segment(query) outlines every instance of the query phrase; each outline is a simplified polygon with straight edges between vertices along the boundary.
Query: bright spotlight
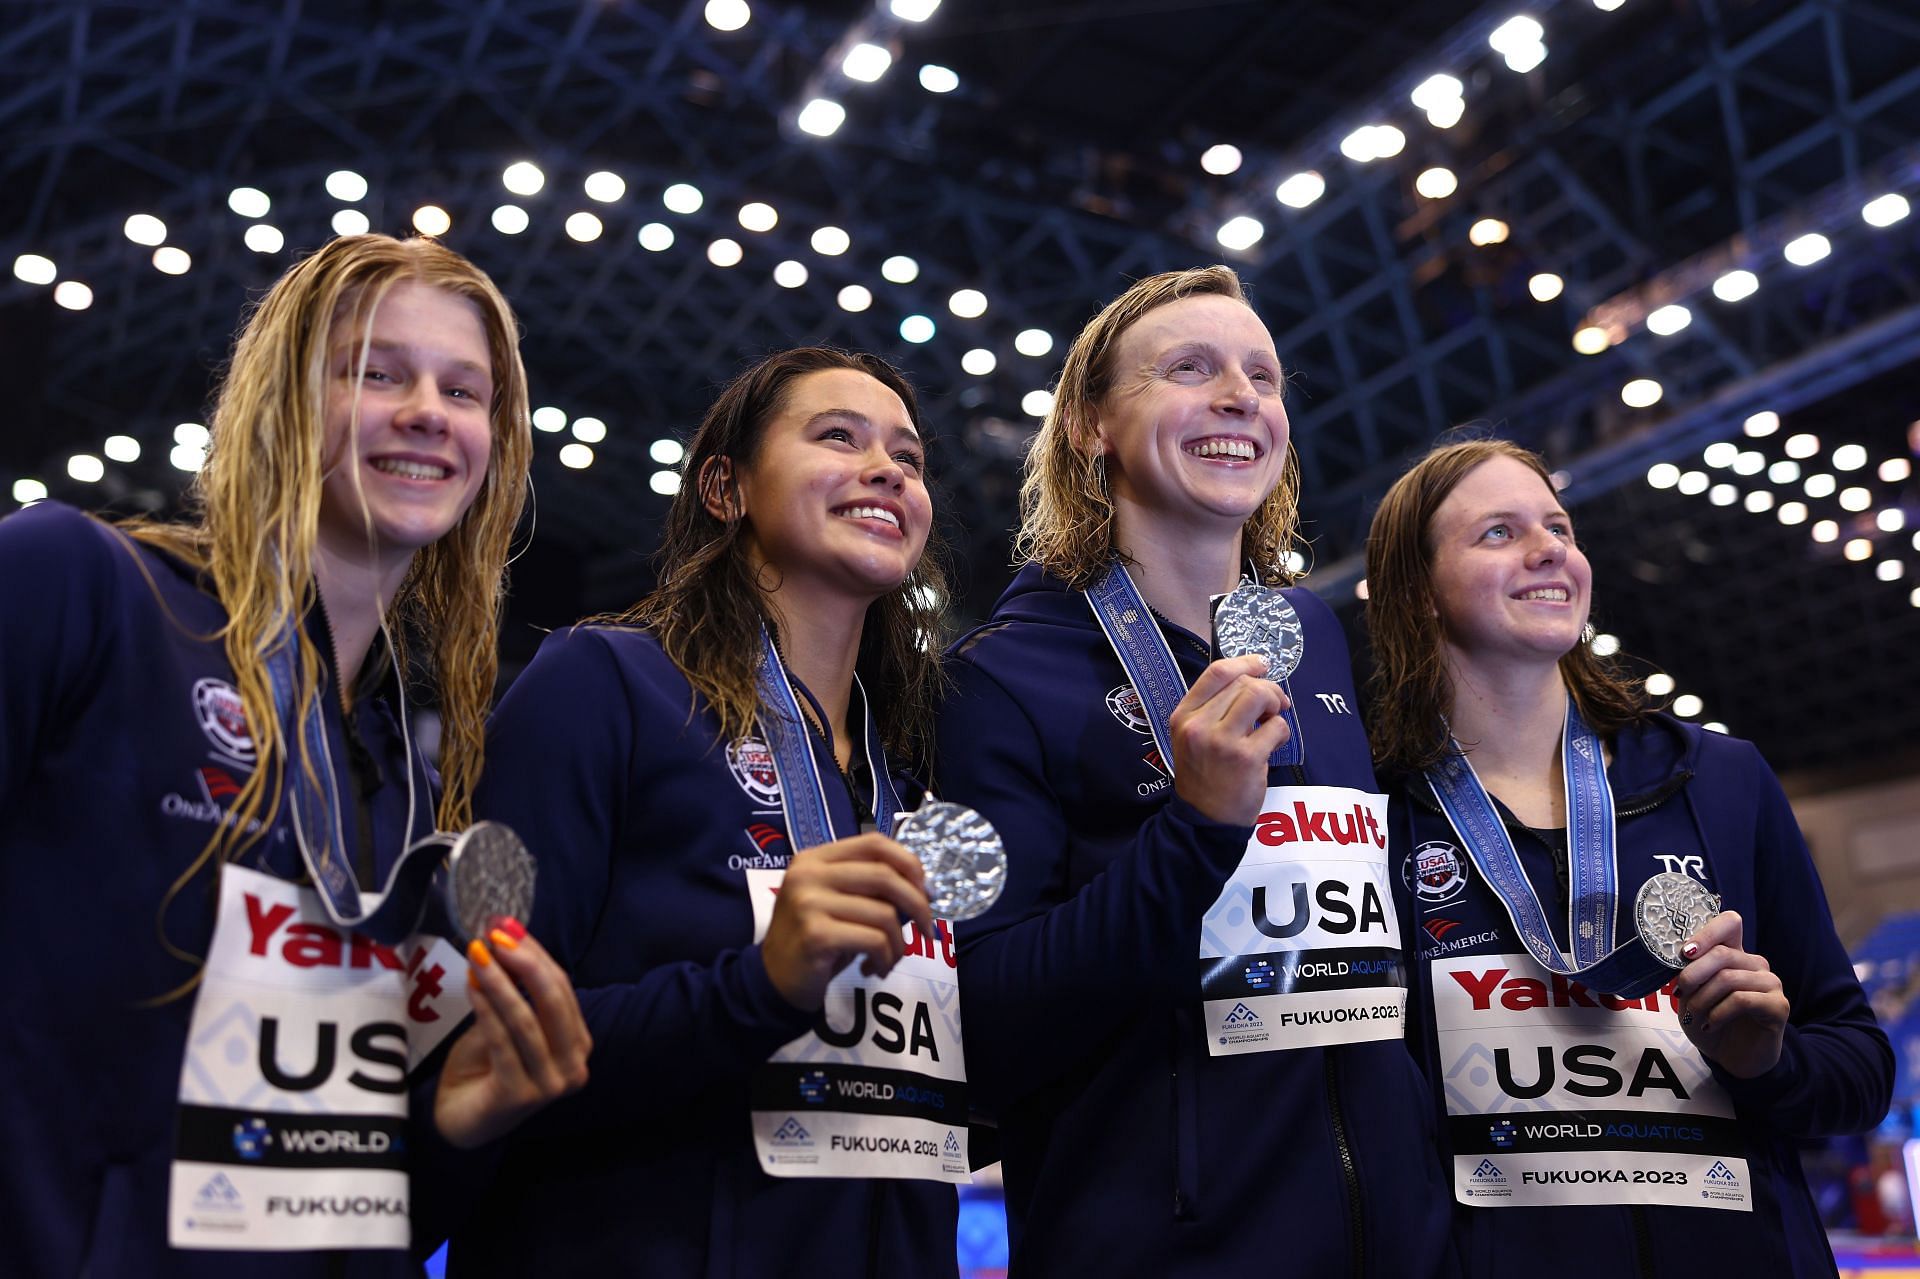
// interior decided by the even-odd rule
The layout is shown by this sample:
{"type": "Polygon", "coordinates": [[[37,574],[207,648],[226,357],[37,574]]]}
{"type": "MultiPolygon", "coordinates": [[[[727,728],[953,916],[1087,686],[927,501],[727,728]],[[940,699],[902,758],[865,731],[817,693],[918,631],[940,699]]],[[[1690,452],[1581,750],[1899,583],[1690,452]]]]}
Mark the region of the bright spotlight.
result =
{"type": "Polygon", "coordinates": [[[1669,695],[1675,687],[1675,682],[1671,676],[1663,672],[1656,671],[1648,675],[1645,681],[1646,692],[1651,696],[1659,697],[1669,695]]]}
{"type": "Polygon", "coordinates": [[[1238,170],[1244,161],[1240,149],[1230,144],[1220,143],[1207,148],[1200,158],[1200,164],[1205,172],[1218,176],[1228,175],[1238,170]]]}
{"type": "Polygon", "coordinates": [[[810,235],[810,245],[815,252],[827,256],[838,256],[845,253],[850,247],[850,236],[845,230],[837,226],[827,225],[817,229],[810,235]]]}
{"type": "Polygon", "coordinates": [[[1718,441],[1707,446],[1702,452],[1702,461],[1711,468],[1723,469],[1731,466],[1740,452],[1739,446],[1729,441],[1718,441]]]}
{"type": "Polygon", "coordinates": [[[94,483],[102,479],[105,473],[104,464],[100,458],[90,454],[75,454],[68,459],[67,472],[72,479],[84,483],[94,483]]]}
{"type": "Polygon", "coordinates": [[[678,465],[685,457],[685,446],[675,438],[661,438],[652,442],[649,448],[649,457],[655,463],[664,466],[678,465]]]}
{"type": "Polygon", "coordinates": [[[154,267],[163,273],[176,276],[184,274],[190,270],[192,263],[191,257],[186,251],[174,246],[162,246],[154,250],[151,260],[154,267]]]}
{"type": "Polygon", "coordinates": [[[1743,424],[1743,431],[1749,438],[1762,438],[1773,435],[1780,429],[1780,419],[1778,413],[1770,410],[1764,410],[1755,413],[1746,418],[1743,424]]]}
{"type": "Polygon", "coordinates": [[[1897,193],[1888,193],[1870,201],[1862,208],[1862,217],[1870,225],[1876,227],[1886,227],[1905,219],[1910,213],[1909,200],[1897,193]]]}
{"type": "Polygon", "coordinates": [[[1809,508],[1802,502],[1794,500],[1782,503],[1777,509],[1776,516],[1782,525],[1792,526],[1805,522],[1809,514],[1809,508]]]}
{"type": "Polygon", "coordinates": [[[573,442],[562,446],[558,453],[558,458],[563,465],[571,469],[586,469],[592,465],[595,456],[591,447],[585,443],[573,442]]]}
{"type": "Polygon", "coordinates": [[[141,454],[141,447],[138,440],[129,435],[112,435],[104,441],[102,450],[106,457],[118,463],[127,464],[137,461],[141,454]]]}
{"type": "Polygon", "coordinates": [[[502,173],[502,182],[508,191],[519,196],[533,196],[543,189],[546,179],[542,170],[530,161],[520,161],[509,165],[502,173]]]}
{"type": "Polygon", "coordinates": [[[1834,468],[1839,471],[1854,471],[1863,468],[1868,460],[1867,450],[1859,444],[1851,443],[1838,446],[1833,451],[1831,462],[1834,468]]]}
{"type": "Polygon", "coordinates": [[[674,232],[665,224],[658,222],[649,222],[641,227],[637,234],[637,242],[645,249],[651,252],[661,252],[671,247],[674,242],[674,232]]]}
{"type": "Polygon", "coordinates": [[[1659,462],[1650,467],[1646,477],[1648,484],[1655,489],[1666,489],[1674,487],[1680,476],[1680,468],[1671,462],[1659,462]]]}
{"type": "Polygon", "coordinates": [[[737,216],[740,224],[746,230],[757,233],[762,233],[772,230],[778,223],[778,212],[769,204],[757,201],[747,203],[741,207],[737,216]]]}
{"type": "Polygon", "coordinates": [[[1022,398],[1021,404],[1023,412],[1030,416],[1044,418],[1051,409],[1054,399],[1052,392],[1042,389],[1037,389],[1026,393],[1022,398]]]}
{"type": "Polygon", "coordinates": [[[1661,384],[1652,379],[1641,378],[1631,380],[1623,386],[1620,395],[1623,403],[1632,408],[1646,408],[1658,403],[1664,393],[1661,384]]]}
{"type": "Polygon", "coordinates": [[[525,210],[515,205],[508,204],[496,207],[490,216],[491,225],[502,234],[515,235],[525,231],[530,224],[530,218],[525,210]]]}
{"type": "Polygon", "coordinates": [[[704,17],[707,23],[715,29],[724,32],[740,30],[751,18],[751,10],[746,0],[708,0],[704,8],[704,17]]]}
{"type": "Polygon", "coordinates": [[[1575,331],[1572,342],[1576,352],[1586,355],[1597,355],[1607,350],[1611,344],[1606,330],[1598,326],[1588,325],[1575,331]]]}
{"type": "Polygon", "coordinates": [[[167,229],[162,220],[150,214],[133,214],[126,219],[123,230],[127,238],[134,243],[149,247],[159,246],[165,242],[167,229]]]}
{"type": "Polygon", "coordinates": [[[198,472],[204,464],[206,453],[204,446],[181,443],[177,443],[170,449],[169,462],[177,469],[189,472],[198,472]]]}
{"type": "Polygon", "coordinates": [[[977,289],[961,289],[952,294],[948,300],[949,309],[955,316],[965,319],[979,318],[989,308],[986,296],[977,289]]]}
{"type": "Polygon", "coordinates": [[[36,479],[22,478],[14,481],[11,491],[14,500],[23,506],[48,498],[49,491],[44,483],[36,479]]]}
{"type": "Polygon", "coordinates": [[[817,137],[828,137],[835,133],[845,121],[846,109],[838,103],[826,98],[816,98],[805,105],[797,117],[798,127],[804,132],[817,137]]]}
{"type": "Polygon", "coordinates": [[[90,287],[80,281],[66,280],[56,286],[53,296],[55,303],[64,308],[75,311],[87,310],[92,304],[94,295],[90,287]]]}
{"type": "Polygon", "coordinates": [[[1015,349],[1022,355],[1034,358],[1042,357],[1050,352],[1054,343],[1053,337],[1046,331],[1034,328],[1019,331],[1014,340],[1015,349]]]}
{"type": "Polygon", "coordinates": [[[602,203],[613,203],[619,201],[625,195],[627,184],[619,174],[610,171],[602,170],[590,174],[584,179],[583,190],[589,198],[602,203]]]}
{"type": "Polygon", "coordinates": [[[652,491],[663,496],[673,496],[681,490],[682,478],[678,471],[662,470],[654,472],[650,477],[649,484],[652,491]]]}
{"type": "Polygon", "coordinates": [[[864,312],[872,305],[872,294],[866,287],[853,283],[842,288],[836,296],[837,303],[843,310],[853,313],[864,312]]]}
{"type": "Polygon", "coordinates": [[[973,348],[964,353],[961,359],[961,366],[966,373],[975,376],[984,376],[993,372],[998,362],[993,352],[985,348],[973,348]]]}
{"type": "Polygon", "coordinates": [[[1473,223],[1469,230],[1468,238],[1473,245],[1483,247],[1499,244],[1507,240],[1511,231],[1508,224],[1496,218],[1484,218],[1473,223]]]}
{"type": "Polygon", "coordinates": [[[889,256],[881,265],[881,275],[889,282],[897,284],[905,284],[913,282],[919,276],[919,266],[913,258],[901,255],[889,256]]]}
{"type": "Polygon", "coordinates": [[[900,336],[906,341],[917,344],[921,344],[931,340],[935,334],[936,328],[934,321],[925,315],[913,314],[903,318],[899,327],[900,336]]]}
{"type": "Polygon", "coordinates": [[[428,204],[415,209],[412,219],[412,225],[425,236],[434,237],[444,235],[451,227],[450,215],[441,207],[428,204]]]}
{"type": "Polygon", "coordinates": [[[607,435],[607,427],[603,420],[589,416],[576,418],[572,425],[571,432],[575,438],[583,443],[591,444],[603,442],[607,435]]]}
{"type": "Polygon", "coordinates": [[[594,241],[600,237],[604,229],[604,224],[598,216],[586,211],[572,213],[563,225],[567,235],[575,241],[585,243],[594,241]]]}
{"type": "Polygon", "coordinates": [[[356,202],[365,197],[369,189],[369,185],[363,176],[351,170],[338,170],[329,174],[325,180],[325,190],[334,199],[349,203],[356,202]]]}
{"type": "Polygon", "coordinates": [[[1222,246],[1231,250],[1243,250],[1249,248],[1260,240],[1264,233],[1264,226],[1257,220],[1247,215],[1239,215],[1229,220],[1216,231],[1216,239],[1222,246]]]}
{"type": "Polygon", "coordinates": [[[1454,193],[1459,186],[1455,174],[1449,169],[1437,166],[1422,171],[1415,179],[1415,188],[1418,194],[1429,199],[1442,199],[1454,193]]]}
{"type": "Polygon", "coordinates": [[[542,406],[533,410],[531,416],[532,424],[536,429],[549,433],[556,433],[565,429],[569,418],[563,409],[553,406],[542,406]]]}
{"type": "Polygon", "coordinates": [[[1458,78],[1447,74],[1435,74],[1422,81],[1411,93],[1410,98],[1413,105],[1423,111],[1429,111],[1444,103],[1462,100],[1465,86],[1458,78]]]}
{"type": "Polygon", "coordinates": [[[937,94],[948,94],[958,89],[960,81],[957,73],[945,66],[934,64],[928,64],[921,67],[918,76],[920,84],[926,91],[937,94]]]}
{"type": "Polygon", "coordinates": [[[1653,310],[1646,318],[1646,326],[1649,331],[1661,336],[1671,335],[1684,329],[1691,323],[1692,317],[1691,312],[1684,306],[1677,304],[1669,304],[1653,310]]]}
{"type": "Polygon", "coordinates": [[[1789,242],[1782,251],[1786,260],[1793,265],[1804,267],[1814,264],[1827,257],[1831,251],[1831,243],[1826,237],[1816,232],[1803,235],[1789,242]]]}
{"type": "Polygon", "coordinates": [[[1275,198],[1282,204],[1295,209],[1303,209],[1313,204],[1324,195],[1326,188],[1325,178],[1316,171],[1305,171],[1291,175],[1276,187],[1275,198]]]}
{"type": "Polygon", "coordinates": [[[1529,293],[1536,301],[1547,302],[1558,298],[1564,290],[1563,278],[1554,273],[1538,273],[1529,278],[1528,285],[1529,293]]]}
{"type": "Polygon", "coordinates": [[[773,279],[780,287],[791,289],[802,287],[810,276],[805,265],[796,260],[788,259],[777,264],[773,271],[773,279]]]}
{"type": "Polygon", "coordinates": [[[1820,442],[1817,436],[1811,433],[1799,433],[1788,438],[1783,445],[1783,450],[1788,457],[1804,460],[1817,454],[1820,449],[1820,442]]]}
{"type": "Polygon", "coordinates": [[[925,22],[938,8],[941,0],[890,0],[889,8],[894,16],[908,22],[925,22]]]}
{"type": "Polygon", "coordinates": [[[271,201],[265,193],[253,187],[241,187],[231,190],[228,199],[229,208],[238,215],[251,219],[265,216],[271,206],[271,201]]]}
{"type": "Polygon", "coordinates": [[[359,209],[346,208],[337,211],[332,215],[331,226],[336,235],[347,236],[366,234],[371,228],[370,219],[359,209]]]}
{"type": "Polygon", "coordinates": [[[1759,289],[1759,278],[1752,271],[1737,269],[1719,276],[1711,287],[1715,296],[1723,302],[1733,303],[1746,299],[1759,289]]]}
{"type": "Polygon", "coordinates": [[[893,59],[892,53],[883,46],[863,42],[854,46],[844,57],[841,67],[842,72],[851,79],[866,83],[875,82],[882,78],[890,67],[893,59]]]}
{"type": "Polygon", "coordinates": [[[1690,693],[1677,696],[1672,705],[1672,713],[1682,718],[1691,718],[1700,714],[1704,707],[1703,700],[1698,696],[1690,693]]]}
{"type": "Polygon", "coordinates": [[[696,212],[702,207],[704,200],[702,192],[696,187],[687,183],[676,183],[667,187],[662,194],[662,203],[670,212],[686,215],[696,212]]]}
{"type": "Polygon", "coordinates": [[[738,242],[729,238],[723,237],[710,242],[707,251],[707,256],[710,262],[717,267],[728,268],[738,264],[743,258],[743,248],[738,242]]]}
{"type": "Polygon", "coordinates": [[[45,285],[53,282],[57,276],[57,267],[53,261],[41,255],[26,253],[16,257],[13,264],[13,274],[23,282],[33,285],[45,285]]]}

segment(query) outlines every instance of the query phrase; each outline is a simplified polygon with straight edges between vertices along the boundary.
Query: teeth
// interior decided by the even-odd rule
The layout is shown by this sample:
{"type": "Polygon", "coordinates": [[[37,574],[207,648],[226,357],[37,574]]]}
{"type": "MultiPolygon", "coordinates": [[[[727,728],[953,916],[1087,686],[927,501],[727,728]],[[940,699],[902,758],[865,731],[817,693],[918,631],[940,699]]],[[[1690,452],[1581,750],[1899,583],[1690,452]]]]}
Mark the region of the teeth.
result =
{"type": "Polygon", "coordinates": [[[1552,588],[1539,588],[1523,592],[1517,597],[1523,600],[1537,600],[1559,602],[1566,602],[1569,598],[1568,592],[1563,588],[1554,587],[1552,588]]]}
{"type": "Polygon", "coordinates": [[[858,519],[868,518],[883,520],[896,528],[900,528],[900,522],[893,513],[883,508],[863,506],[844,509],[841,513],[849,518],[858,519]]]}
{"type": "Polygon", "coordinates": [[[445,479],[450,473],[450,469],[444,466],[418,463],[399,459],[380,459],[371,463],[376,470],[406,478],[428,480],[445,479]]]}
{"type": "Polygon", "coordinates": [[[1253,460],[1256,455],[1255,447],[1251,441],[1232,439],[1206,440],[1185,449],[1190,455],[1201,457],[1229,457],[1240,460],[1253,460]]]}

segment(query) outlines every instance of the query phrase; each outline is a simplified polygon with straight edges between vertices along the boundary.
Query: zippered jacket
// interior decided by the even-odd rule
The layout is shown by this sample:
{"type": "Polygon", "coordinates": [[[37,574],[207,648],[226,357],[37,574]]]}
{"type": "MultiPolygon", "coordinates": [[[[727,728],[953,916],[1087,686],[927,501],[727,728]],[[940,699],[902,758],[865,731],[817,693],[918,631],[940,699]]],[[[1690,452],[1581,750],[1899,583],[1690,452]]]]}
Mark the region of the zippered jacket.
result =
{"type": "MultiPolygon", "coordinates": [[[[208,581],[175,559],[57,502],[41,502],[0,522],[0,934],[12,949],[0,1035],[0,1267],[8,1276],[368,1276],[420,1274],[402,1250],[310,1253],[180,1250],[168,1246],[167,1204],[178,1092],[194,995],[142,1006],[194,977],[212,937],[218,876],[211,866],[169,891],[200,858],[252,766],[252,746],[209,709],[216,684],[230,697],[235,679],[218,635],[227,618],[208,581]]],[[[320,693],[332,757],[356,765],[340,769],[347,853],[359,866],[368,832],[379,883],[402,853],[408,827],[408,767],[415,767],[415,834],[433,830],[433,780],[423,764],[407,760],[398,722],[387,703],[367,696],[345,718],[328,669],[320,693]]],[[[305,874],[285,805],[239,864],[293,881],[305,874]]],[[[415,1159],[446,1148],[415,1123],[415,1159]]],[[[317,609],[307,625],[329,663],[332,645],[317,609]]]]}
{"type": "MultiPolygon", "coordinates": [[[[1753,745],[1657,714],[1618,735],[1607,772],[1616,808],[1620,940],[1634,938],[1633,903],[1641,884],[1663,870],[1699,879],[1744,920],[1744,948],[1767,959],[1792,1007],[1781,1058],[1769,1073],[1743,1081],[1706,1062],[1731,1103],[1735,1118],[1720,1131],[1670,1104],[1629,1111],[1622,1091],[1666,1099],[1686,1089],[1687,1073],[1657,1041],[1611,1038],[1607,1009],[1620,1006],[1565,980],[1532,983],[1508,1005],[1570,1026],[1561,1043],[1506,1069],[1524,1093],[1540,1086],[1542,1068],[1576,1078],[1595,1122],[1617,1134],[1601,1143],[1630,1151],[1625,1161],[1670,1167],[1665,1176],[1687,1177],[1685,1198],[1720,1196],[1735,1176],[1751,1211],[1659,1204],[1456,1208],[1460,1254],[1469,1275],[1531,1279],[1547,1268],[1559,1279],[1696,1276],[1706,1273],[1809,1277],[1835,1274],[1834,1260],[1801,1171],[1797,1145],[1808,1139],[1869,1130],[1887,1114],[1894,1059],[1836,935],[1824,893],[1784,793],[1753,745]],[[1747,1165],[1742,1179],[1733,1161],[1690,1156],[1701,1143],[1721,1143],[1747,1165]],[[1646,1058],[1650,1041],[1664,1061],[1646,1058]]],[[[1525,956],[1510,920],[1474,865],[1452,875],[1462,845],[1421,777],[1394,785],[1393,825],[1405,857],[1426,859],[1394,876],[1401,920],[1422,955],[1409,1003],[1409,1035],[1431,1081],[1435,1117],[1452,1166],[1460,1144],[1479,1147],[1489,1120],[1446,1115],[1448,1091],[1467,1087],[1460,1070],[1498,1075],[1500,1064],[1446,1062],[1436,1025],[1435,983],[1450,981],[1504,1002],[1500,956],[1525,956]]],[[[1538,893],[1559,948],[1568,946],[1564,832],[1533,832],[1500,807],[1516,852],[1538,893]]],[[[1540,1101],[1514,1105],[1499,1148],[1483,1156],[1510,1177],[1533,1151],[1549,1149],[1526,1121],[1540,1101]]],[[[1670,995],[1650,996],[1672,1042],[1682,1036],[1670,995]]]]}
{"type": "MultiPolygon", "coordinates": [[[[1399,1041],[1210,1057],[1201,1024],[1198,953],[1201,921],[1240,859],[1253,829],[1213,822],[1177,797],[1127,677],[1082,595],[1030,564],[1019,573],[986,624],[955,644],[950,667],[955,685],[939,719],[937,781],[942,796],[975,806],[999,828],[1009,851],[1008,889],[991,912],[960,930],[969,1076],[976,1101],[999,1122],[1014,1276],[1241,1276],[1264,1273],[1407,1278],[1450,1272],[1447,1192],[1436,1160],[1431,1112],[1416,1066],[1399,1041]]],[[[1305,783],[1376,791],[1343,636],[1329,609],[1308,591],[1286,592],[1305,626],[1304,662],[1289,681],[1306,747],[1305,783]]],[[[1209,662],[1206,643],[1162,619],[1160,625],[1189,685],[1209,662]]]]}
{"type": "MultiPolygon", "coordinates": [[[[453,1235],[448,1266],[453,1275],[634,1274],[656,1279],[818,1275],[904,1278],[957,1275],[954,1187],[926,1180],[776,1178],[761,1170],[750,1127],[752,1075],[777,1049],[811,1028],[815,1016],[788,1005],[768,977],[755,936],[756,873],[784,870],[792,854],[777,787],[727,749],[716,717],[648,631],[586,625],[553,633],[505,696],[490,726],[487,764],[475,812],[515,827],[539,861],[533,929],[572,976],[593,1041],[589,1083],[507,1137],[498,1176],[453,1235]]],[[[861,829],[828,742],[809,734],[836,831],[861,829]]]]}

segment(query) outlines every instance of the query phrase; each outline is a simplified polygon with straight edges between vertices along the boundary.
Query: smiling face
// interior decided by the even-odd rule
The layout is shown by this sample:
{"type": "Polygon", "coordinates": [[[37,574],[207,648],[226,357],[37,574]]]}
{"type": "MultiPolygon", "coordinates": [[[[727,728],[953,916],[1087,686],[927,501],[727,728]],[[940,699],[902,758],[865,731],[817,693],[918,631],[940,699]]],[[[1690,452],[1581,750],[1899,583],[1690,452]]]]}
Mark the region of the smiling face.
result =
{"type": "Polygon", "coordinates": [[[901,398],[867,373],[844,368],[814,371],[793,379],[749,462],[738,473],[737,500],[745,522],[745,549],[753,565],[774,568],[779,591],[825,591],[858,603],[862,607],[900,586],[918,563],[931,529],[932,509],[925,482],[923,445],[901,398]]]}
{"type": "Polygon", "coordinates": [[[1283,403],[1282,370],[1266,328],[1244,303],[1225,296],[1202,294],[1185,297],[1147,312],[1121,335],[1114,347],[1110,389],[1095,409],[1092,442],[1106,455],[1109,486],[1120,522],[1129,537],[1177,537],[1204,530],[1205,535],[1234,535],[1281,481],[1290,426],[1283,403]]]}
{"type": "Polygon", "coordinates": [[[1430,528],[1433,592],[1445,646],[1454,664],[1484,665],[1491,661],[1551,665],[1578,643],[1590,608],[1591,572],[1587,559],[1574,541],[1571,521],[1550,486],[1532,469],[1513,457],[1495,456],[1470,470],[1435,511],[1430,528]]]}
{"type": "Polygon", "coordinates": [[[415,553],[448,533],[468,510],[486,477],[491,449],[490,408],[493,392],[488,343],[479,310],[472,302],[446,291],[410,281],[394,285],[378,305],[369,331],[338,322],[330,338],[319,540],[324,551],[348,562],[370,562],[384,574],[403,568],[415,553]],[[365,366],[361,367],[362,342],[369,337],[365,366]]]}

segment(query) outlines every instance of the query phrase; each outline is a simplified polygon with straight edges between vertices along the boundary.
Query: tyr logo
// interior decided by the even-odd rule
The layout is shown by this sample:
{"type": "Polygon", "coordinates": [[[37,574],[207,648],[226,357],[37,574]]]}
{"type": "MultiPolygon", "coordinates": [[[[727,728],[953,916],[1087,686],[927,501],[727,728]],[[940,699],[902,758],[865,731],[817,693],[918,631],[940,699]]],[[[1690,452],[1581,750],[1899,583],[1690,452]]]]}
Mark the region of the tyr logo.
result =
{"type": "Polygon", "coordinates": [[[1332,693],[1316,693],[1315,695],[1322,703],[1324,708],[1333,714],[1348,715],[1352,713],[1346,703],[1342,694],[1332,693]]]}
{"type": "Polygon", "coordinates": [[[1662,863],[1665,873],[1685,874],[1704,884],[1705,880],[1704,855],[1694,854],[1683,855],[1665,854],[1656,854],[1655,858],[1662,863]]]}

